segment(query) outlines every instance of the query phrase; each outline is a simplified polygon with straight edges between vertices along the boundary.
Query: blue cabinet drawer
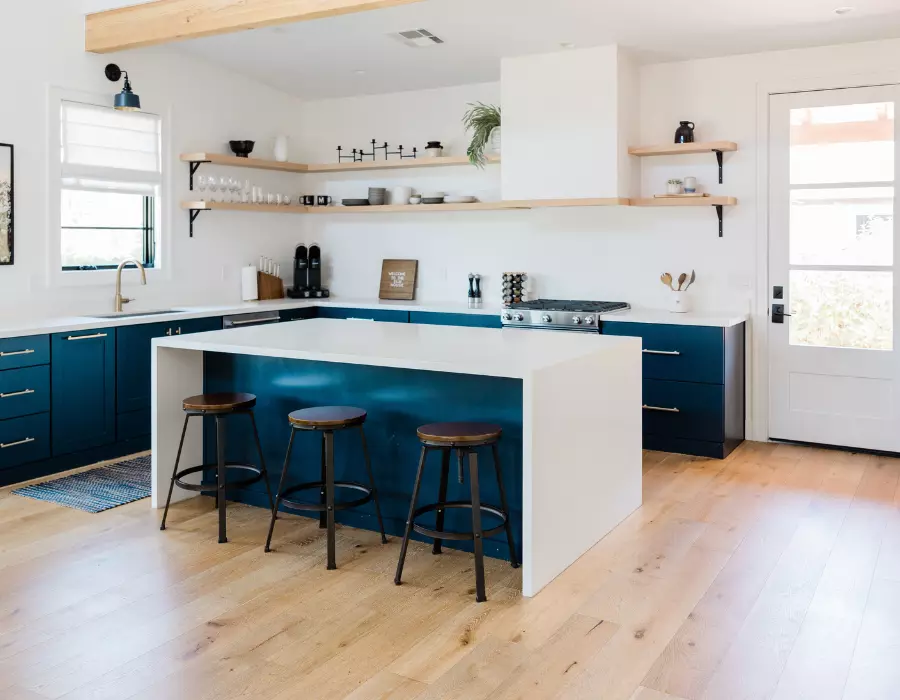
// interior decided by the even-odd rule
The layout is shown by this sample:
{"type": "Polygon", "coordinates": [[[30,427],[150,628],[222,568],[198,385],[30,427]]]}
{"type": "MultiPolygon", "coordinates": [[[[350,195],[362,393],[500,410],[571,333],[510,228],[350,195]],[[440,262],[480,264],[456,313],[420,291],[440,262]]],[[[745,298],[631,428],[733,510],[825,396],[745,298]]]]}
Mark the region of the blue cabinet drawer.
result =
{"type": "Polygon", "coordinates": [[[643,374],[645,378],[717,384],[725,384],[725,372],[724,330],[719,327],[688,326],[618,322],[603,322],[602,333],[608,335],[642,337],[644,351],[643,374]]]}
{"type": "Polygon", "coordinates": [[[46,364],[50,363],[50,341],[48,335],[41,335],[16,338],[0,339],[0,370],[4,370],[46,364]]]}
{"type": "Polygon", "coordinates": [[[34,415],[0,421],[0,469],[5,469],[32,462],[43,460],[50,457],[50,417],[48,412],[34,415]]]}
{"type": "Polygon", "coordinates": [[[222,330],[223,324],[221,317],[207,317],[205,318],[192,319],[181,321],[172,322],[168,324],[172,329],[172,334],[177,335],[183,335],[218,330],[222,330]]]}
{"type": "Polygon", "coordinates": [[[454,313],[441,313],[412,311],[409,315],[409,322],[417,324],[469,327],[501,328],[502,324],[499,315],[454,313]]]}
{"type": "Polygon", "coordinates": [[[37,413],[47,412],[50,408],[50,365],[43,365],[4,371],[0,372],[0,420],[19,417],[37,413]]]}
{"type": "Polygon", "coordinates": [[[300,307],[302,308],[295,309],[283,310],[279,312],[280,320],[282,322],[288,322],[316,318],[317,314],[317,309],[314,307],[300,307]]]}
{"type": "Polygon", "coordinates": [[[643,384],[643,431],[645,435],[658,435],[720,443],[725,440],[725,421],[724,386],[719,385],[644,379],[643,384]]]}
{"type": "Polygon", "coordinates": [[[318,307],[318,318],[349,319],[356,319],[385,322],[409,323],[409,311],[374,309],[361,309],[330,307],[318,307]]]}

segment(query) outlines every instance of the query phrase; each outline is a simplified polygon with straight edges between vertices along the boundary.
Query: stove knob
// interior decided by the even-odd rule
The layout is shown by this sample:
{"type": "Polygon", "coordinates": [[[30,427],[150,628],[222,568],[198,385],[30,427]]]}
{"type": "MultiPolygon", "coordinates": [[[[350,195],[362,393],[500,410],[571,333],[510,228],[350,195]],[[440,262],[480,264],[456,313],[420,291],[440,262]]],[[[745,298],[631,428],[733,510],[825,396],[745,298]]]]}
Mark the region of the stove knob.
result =
{"type": "Polygon", "coordinates": [[[584,318],[584,323],[588,325],[593,325],[595,321],[594,317],[592,316],[588,316],[584,318]]]}
{"type": "Polygon", "coordinates": [[[508,313],[506,313],[502,315],[502,320],[508,322],[512,321],[512,315],[508,313]]]}
{"type": "Polygon", "coordinates": [[[515,313],[514,319],[515,321],[520,322],[524,321],[524,317],[521,313],[517,313],[516,315],[515,313]]]}
{"type": "Polygon", "coordinates": [[[551,323],[552,321],[552,317],[548,314],[544,314],[541,319],[543,323],[551,323]]]}
{"type": "Polygon", "coordinates": [[[573,324],[578,325],[582,324],[582,318],[578,316],[574,316],[572,320],[573,324]]]}

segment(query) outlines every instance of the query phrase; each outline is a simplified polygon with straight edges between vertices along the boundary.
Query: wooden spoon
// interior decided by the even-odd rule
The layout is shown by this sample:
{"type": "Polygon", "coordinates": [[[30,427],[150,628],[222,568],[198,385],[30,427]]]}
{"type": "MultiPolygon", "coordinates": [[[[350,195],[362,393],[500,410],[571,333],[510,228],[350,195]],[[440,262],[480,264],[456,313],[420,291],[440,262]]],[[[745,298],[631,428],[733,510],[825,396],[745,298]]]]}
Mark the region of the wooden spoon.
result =
{"type": "Polygon", "coordinates": [[[664,272],[660,277],[661,282],[668,287],[674,291],[674,288],[672,284],[673,280],[672,276],[669,272],[664,272]]]}
{"type": "Polygon", "coordinates": [[[687,284],[682,291],[685,291],[695,282],[696,276],[695,270],[692,270],[691,276],[687,284]]]}
{"type": "Polygon", "coordinates": [[[678,278],[678,284],[677,291],[682,291],[682,287],[687,279],[687,274],[685,273],[681,273],[678,278]]]}

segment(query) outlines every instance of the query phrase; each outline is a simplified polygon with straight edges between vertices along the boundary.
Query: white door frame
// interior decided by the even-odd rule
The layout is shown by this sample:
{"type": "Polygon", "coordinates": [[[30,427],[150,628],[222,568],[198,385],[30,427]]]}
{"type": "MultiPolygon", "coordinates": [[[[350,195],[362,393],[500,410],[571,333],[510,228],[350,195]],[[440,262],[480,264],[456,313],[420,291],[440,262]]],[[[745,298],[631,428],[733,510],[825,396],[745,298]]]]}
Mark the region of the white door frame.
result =
{"type": "Polygon", "coordinates": [[[769,365],[768,356],[769,330],[769,184],[769,123],[770,97],[775,94],[889,85],[900,85],[900,70],[889,70],[820,77],[797,78],[759,83],[757,93],[757,211],[756,290],[752,305],[751,318],[752,324],[748,341],[750,356],[747,369],[748,399],[747,414],[748,418],[747,433],[748,440],[769,441],[768,406],[769,365]]]}

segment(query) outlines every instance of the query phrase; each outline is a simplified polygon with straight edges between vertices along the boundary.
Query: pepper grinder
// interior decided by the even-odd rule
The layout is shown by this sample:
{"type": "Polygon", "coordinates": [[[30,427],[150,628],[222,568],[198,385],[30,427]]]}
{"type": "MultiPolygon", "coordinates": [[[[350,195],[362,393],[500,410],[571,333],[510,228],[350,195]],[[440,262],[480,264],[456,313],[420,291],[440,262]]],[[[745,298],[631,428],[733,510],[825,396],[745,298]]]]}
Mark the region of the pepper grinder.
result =
{"type": "Polygon", "coordinates": [[[476,305],[476,294],[475,283],[476,277],[473,273],[469,273],[468,278],[469,283],[468,296],[468,307],[473,309],[476,305]]]}
{"type": "Polygon", "coordinates": [[[474,282],[475,304],[476,307],[481,307],[483,301],[482,296],[481,279],[482,279],[480,274],[476,274],[474,278],[474,282]]]}

